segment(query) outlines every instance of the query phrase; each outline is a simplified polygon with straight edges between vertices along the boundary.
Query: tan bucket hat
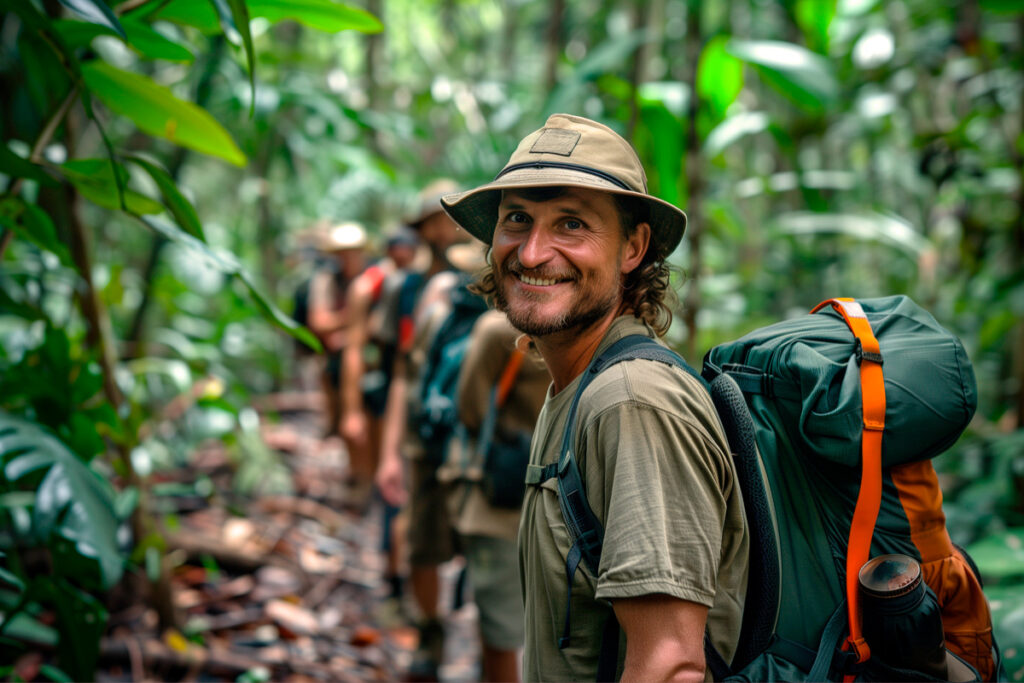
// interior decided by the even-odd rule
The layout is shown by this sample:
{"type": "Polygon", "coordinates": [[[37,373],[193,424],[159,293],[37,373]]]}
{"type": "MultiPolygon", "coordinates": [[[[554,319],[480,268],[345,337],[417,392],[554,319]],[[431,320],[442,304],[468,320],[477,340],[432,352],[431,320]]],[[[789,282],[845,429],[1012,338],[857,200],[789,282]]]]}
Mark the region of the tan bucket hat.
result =
{"type": "Polygon", "coordinates": [[[443,211],[441,200],[443,196],[458,192],[459,186],[451,179],[444,178],[433,181],[419,192],[414,212],[407,216],[406,224],[417,231],[422,223],[432,216],[443,211]]]}
{"type": "Polygon", "coordinates": [[[635,151],[628,142],[608,127],[585,118],[566,114],[555,114],[550,116],[544,126],[522,140],[506,165],[493,181],[470,191],[443,196],[441,203],[447,212],[462,227],[489,245],[492,241],[502,190],[516,188],[559,186],[573,186],[638,197],[647,203],[651,216],[652,240],[663,258],[672,252],[679,243],[686,226],[686,215],[679,208],[648,193],[645,172],[635,151]]]}

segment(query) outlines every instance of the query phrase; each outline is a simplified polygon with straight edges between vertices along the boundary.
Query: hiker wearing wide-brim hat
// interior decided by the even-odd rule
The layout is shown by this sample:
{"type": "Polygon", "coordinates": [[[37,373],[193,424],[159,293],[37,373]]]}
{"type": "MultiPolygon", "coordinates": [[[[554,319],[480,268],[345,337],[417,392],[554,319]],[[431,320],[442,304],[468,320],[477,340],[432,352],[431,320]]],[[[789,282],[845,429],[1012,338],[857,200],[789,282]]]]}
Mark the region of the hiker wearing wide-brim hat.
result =
{"type": "Polygon", "coordinates": [[[444,207],[462,227],[490,245],[489,267],[477,285],[516,328],[530,336],[554,379],[533,434],[518,541],[525,608],[524,680],[661,680],[680,676],[705,677],[704,634],[727,662],[733,657],[740,629],[749,543],[734,466],[713,403],[698,379],[661,357],[669,353],[661,339],[670,319],[667,259],[682,237],[687,219],[680,209],[648,194],[643,168],[632,146],[606,126],[580,117],[557,114],[521,142],[496,180],[468,192],[445,196],[444,207]],[[612,363],[609,353],[639,341],[648,353],[612,363]],[[600,540],[596,548],[577,536],[584,510],[596,521],[588,526],[600,540]]]}
{"type": "Polygon", "coordinates": [[[636,153],[629,143],[607,126],[581,117],[555,113],[550,117],[544,127],[523,139],[501,172],[489,183],[465,192],[448,194],[441,199],[446,211],[465,229],[485,243],[491,243],[502,192],[512,189],[542,187],[577,187],[637,198],[648,207],[653,231],[652,241],[663,258],[675,249],[684,233],[687,221],[685,213],[677,207],[648,193],[646,174],[636,153]]]}

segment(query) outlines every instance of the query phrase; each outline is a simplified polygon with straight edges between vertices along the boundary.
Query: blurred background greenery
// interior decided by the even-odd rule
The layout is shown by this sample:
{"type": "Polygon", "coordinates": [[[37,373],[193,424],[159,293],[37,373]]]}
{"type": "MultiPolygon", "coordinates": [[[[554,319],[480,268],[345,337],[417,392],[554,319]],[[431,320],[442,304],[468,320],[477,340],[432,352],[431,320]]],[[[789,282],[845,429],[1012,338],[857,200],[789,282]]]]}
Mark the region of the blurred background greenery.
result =
{"type": "Polygon", "coordinates": [[[909,294],[962,338],[974,363],[981,399],[976,419],[956,447],[938,459],[952,538],[971,549],[984,573],[1011,679],[1024,681],[1024,2],[1017,0],[746,0],[726,3],[671,0],[367,0],[359,7],[321,0],[0,0],[0,91],[3,143],[0,147],[0,538],[0,650],[49,639],[72,678],[87,678],[96,659],[81,633],[101,633],[106,614],[99,596],[135,567],[158,587],[167,570],[149,476],[159,468],[187,462],[196,445],[214,437],[238,455],[238,487],[281,491],[289,485],[272,453],[261,443],[250,398],[287,386],[294,373],[292,348],[310,335],[288,318],[293,294],[312,266],[302,239],[317,218],[362,220],[377,237],[402,220],[420,187],[442,174],[468,185],[492,178],[517,142],[552,112],[573,112],[603,121],[631,139],[644,159],[652,192],[687,209],[691,227],[675,255],[680,304],[670,338],[695,363],[713,344],[806,310],[826,297],[909,294]],[[34,547],[62,558],[41,575],[30,566],[34,547]],[[34,619],[43,608],[59,611],[56,629],[34,619]]]}

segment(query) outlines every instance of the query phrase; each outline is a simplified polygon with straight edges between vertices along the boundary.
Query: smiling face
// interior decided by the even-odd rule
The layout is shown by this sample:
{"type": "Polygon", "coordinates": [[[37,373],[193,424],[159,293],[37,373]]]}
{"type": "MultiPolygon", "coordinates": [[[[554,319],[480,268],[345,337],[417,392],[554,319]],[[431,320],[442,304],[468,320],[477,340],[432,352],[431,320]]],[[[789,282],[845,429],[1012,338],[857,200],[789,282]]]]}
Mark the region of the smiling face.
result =
{"type": "Polygon", "coordinates": [[[530,336],[539,337],[574,330],[583,331],[604,318],[610,319],[621,312],[623,276],[637,267],[647,247],[650,229],[645,223],[627,237],[624,233],[614,199],[609,193],[574,187],[560,187],[507,191],[502,196],[492,245],[497,307],[505,312],[513,326],[530,336]]]}

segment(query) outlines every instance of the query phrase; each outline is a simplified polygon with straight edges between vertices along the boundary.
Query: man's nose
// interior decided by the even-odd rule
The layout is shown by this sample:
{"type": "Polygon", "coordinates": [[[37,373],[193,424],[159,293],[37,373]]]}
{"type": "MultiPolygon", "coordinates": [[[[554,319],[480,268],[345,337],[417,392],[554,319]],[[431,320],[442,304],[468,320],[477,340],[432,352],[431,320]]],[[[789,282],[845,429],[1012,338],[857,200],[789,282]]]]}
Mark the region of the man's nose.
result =
{"type": "Polygon", "coordinates": [[[519,247],[518,256],[520,263],[526,268],[536,268],[549,260],[552,253],[550,233],[544,224],[537,222],[532,227],[529,233],[519,247]]]}

